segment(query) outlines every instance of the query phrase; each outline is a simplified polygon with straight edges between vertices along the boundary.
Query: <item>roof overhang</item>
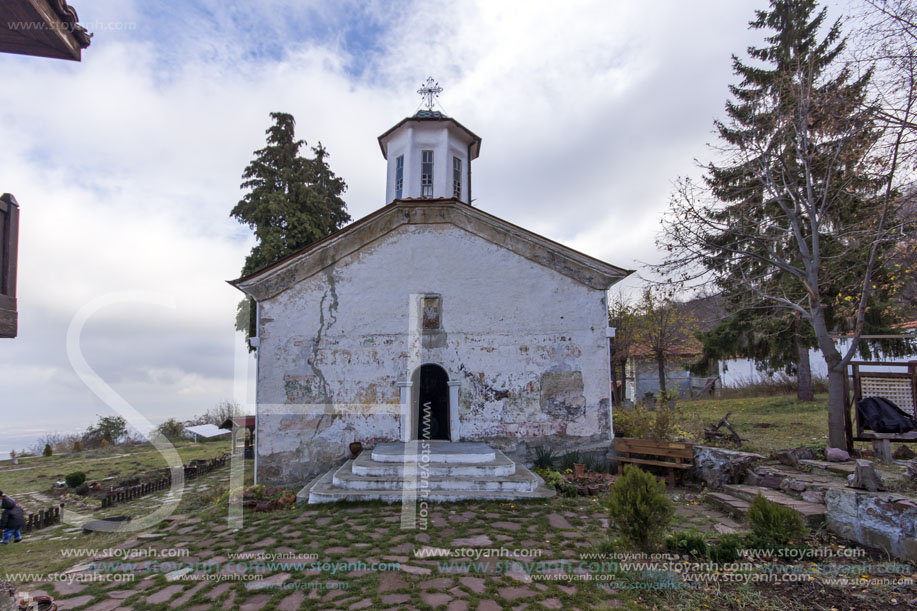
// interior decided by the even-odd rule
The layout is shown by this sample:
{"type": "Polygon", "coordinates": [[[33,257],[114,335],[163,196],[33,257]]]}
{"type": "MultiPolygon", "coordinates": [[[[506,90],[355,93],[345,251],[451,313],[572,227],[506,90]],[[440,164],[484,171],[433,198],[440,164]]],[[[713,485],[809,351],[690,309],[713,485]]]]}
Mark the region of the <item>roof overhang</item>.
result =
{"type": "Polygon", "coordinates": [[[482,139],[456,120],[442,115],[436,116],[415,116],[404,119],[378,137],[378,141],[384,158],[387,159],[387,150],[386,143],[392,134],[404,126],[408,126],[435,123],[441,123],[449,129],[461,135],[469,141],[471,160],[476,159],[480,153],[482,139]]]}
{"type": "Polygon", "coordinates": [[[420,200],[397,200],[335,233],[255,273],[229,283],[258,301],[274,297],[288,288],[318,273],[405,225],[450,224],[553,270],[593,289],[606,290],[633,272],[598,260],[463,203],[452,199],[424,199],[420,200]]]}
{"type": "Polygon", "coordinates": [[[75,9],[67,4],[66,0],[3,0],[0,4],[0,52],[81,61],[81,50],[90,45],[90,36],[84,28],[78,24],[78,16],[75,9]]]}

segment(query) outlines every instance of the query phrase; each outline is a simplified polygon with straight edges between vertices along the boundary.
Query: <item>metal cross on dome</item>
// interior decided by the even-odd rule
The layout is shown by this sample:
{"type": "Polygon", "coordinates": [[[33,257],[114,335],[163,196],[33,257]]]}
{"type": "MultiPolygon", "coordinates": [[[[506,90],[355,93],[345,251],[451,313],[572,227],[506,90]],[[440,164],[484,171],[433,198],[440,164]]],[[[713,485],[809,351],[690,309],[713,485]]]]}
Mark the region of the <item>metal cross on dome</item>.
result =
{"type": "Polygon", "coordinates": [[[417,92],[419,94],[425,99],[424,102],[428,110],[433,110],[434,100],[443,90],[431,76],[426,81],[417,92]]]}

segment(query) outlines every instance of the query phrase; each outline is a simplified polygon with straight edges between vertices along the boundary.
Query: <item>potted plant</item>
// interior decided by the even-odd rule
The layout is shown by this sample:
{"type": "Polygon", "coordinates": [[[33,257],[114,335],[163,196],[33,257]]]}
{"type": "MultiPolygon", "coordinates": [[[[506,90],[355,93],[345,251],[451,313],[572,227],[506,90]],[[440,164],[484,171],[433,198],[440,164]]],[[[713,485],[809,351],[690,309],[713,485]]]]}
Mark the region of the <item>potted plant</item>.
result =
{"type": "Polygon", "coordinates": [[[349,445],[353,460],[354,458],[355,460],[362,450],[362,443],[358,441],[351,442],[349,445]]]}

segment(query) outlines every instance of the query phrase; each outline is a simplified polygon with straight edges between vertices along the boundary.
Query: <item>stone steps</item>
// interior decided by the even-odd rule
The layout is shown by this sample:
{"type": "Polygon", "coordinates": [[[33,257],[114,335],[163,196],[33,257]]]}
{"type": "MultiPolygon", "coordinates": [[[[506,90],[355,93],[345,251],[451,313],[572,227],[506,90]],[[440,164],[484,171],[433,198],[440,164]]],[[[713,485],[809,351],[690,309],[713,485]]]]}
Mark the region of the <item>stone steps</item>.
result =
{"type": "Polygon", "coordinates": [[[502,475],[498,474],[462,475],[451,473],[449,465],[431,463],[428,470],[425,465],[409,467],[402,473],[369,476],[356,473],[353,468],[355,461],[348,461],[333,473],[332,482],[334,486],[352,490],[374,489],[381,490],[401,490],[405,488],[425,486],[432,490],[461,490],[476,491],[491,490],[514,491],[532,491],[539,484],[530,471],[518,469],[510,462],[513,468],[513,473],[502,475]]]}
{"type": "Polygon", "coordinates": [[[302,489],[297,496],[298,502],[319,503],[326,502],[380,500],[388,502],[412,502],[422,500],[438,502],[480,499],[509,500],[528,498],[548,498],[554,496],[554,491],[546,487],[540,477],[522,465],[517,464],[502,453],[481,443],[451,442],[420,442],[406,444],[386,443],[320,475],[302,489]]]}
{"type": "Polygon", "coordinates": [[[714,507],[736,518],[744,521],[749,507],[749,502],[725,493],[713,492],[709,492],[706,496],[705,500],[714,507]]]}
{"type": "Polygon", "coordinates": [[[517,469],[515,463],[505,456],[502,452],[494,451],[494,458],[489,462],[426,462],[422,461],[404,462],[384,462],[375,460],[373,452],[363,452],[354,460],[351,468],[353,474],[368,477],[412,477],[421,472],[433,477],[500,477],[513,475],[517,469]]]}
{"type": "Polygon", "coordinates": [[[439,440],[416,440],[407,443],[397,442],[378,443],[371,451],[371,457],[374,462],[395,463],[416,463],[421,462],[428,463],[492,463],[496,458],[496,451],[483,443],[477,442],[454,442],[439,440]]]}
{"type": "Polygon", "coordinates": [[[758,494],[780,505],[791,507],[800,513],[810,527],[817,527],[825,521],[826,508],[824,504],[813,503],[800,500],[776,490],[764,487],[735,484],[735,485],[725,485],[724,492],[738,499],[751,503],[758,494]]]}

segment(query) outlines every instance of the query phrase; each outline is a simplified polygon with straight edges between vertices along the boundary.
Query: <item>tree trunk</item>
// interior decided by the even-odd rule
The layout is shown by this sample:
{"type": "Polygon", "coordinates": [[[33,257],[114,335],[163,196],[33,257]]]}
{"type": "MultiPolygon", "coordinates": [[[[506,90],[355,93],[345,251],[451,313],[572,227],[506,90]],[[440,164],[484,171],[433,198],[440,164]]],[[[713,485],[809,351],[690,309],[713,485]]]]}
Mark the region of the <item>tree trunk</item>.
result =
{"type": "Polygon", "coordinates": [[[828,388],[829,392],[828,407],[828,439],[827,446],[847,450],[847,442],[845,418],[845,411],[848,407],[845,391],[845,383],[847,363],[842,356],[830,336],[825,323],[823,312],[820,307],[816,307],[813,312],[812,321],[818,345],[828,366],[828,388]]]}
{"type": "Polygon", "coordinates": [[[814,401],[814,394],[812,384],[812,378],[808,347],[804,345],[798,333],[796,333],[795,339],[798,356],[797,379],[797,399],[800,401],[814,401]]]}
{"type": "Polygon", "coordinates": [[[828,377],[829,398],[828,403],[828,446],[846,450],[847,446],[846,429],[844,413],[847,408],[847,402],[844,391],[845,366],[838,362],[836,367],[829,364],[828,377]]]}
{"type": "Polygon", "coordinates": [[[620,399],[622,406],[626,398],[626,390],[627,368],[627,359],[621,361],[621,375],[620,379],[621,383],[619,394],[620,399]]]}
{"type": "Polygon", "coordinates": [[[657,356],[658,373],[660,393],[666,393],[665,362],[664,356],[657,356]]]}

